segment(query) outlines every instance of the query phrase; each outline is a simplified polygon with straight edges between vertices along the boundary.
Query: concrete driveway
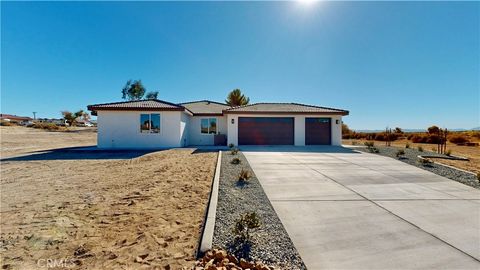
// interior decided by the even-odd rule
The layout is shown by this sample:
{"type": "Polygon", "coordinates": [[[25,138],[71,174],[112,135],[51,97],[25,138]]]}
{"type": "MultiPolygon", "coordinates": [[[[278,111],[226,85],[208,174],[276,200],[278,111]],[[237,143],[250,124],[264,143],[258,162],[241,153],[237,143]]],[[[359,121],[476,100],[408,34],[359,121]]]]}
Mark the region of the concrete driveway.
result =
{"type": "Polygon", "coordinates": [[[309,269],[480,269],[480,191],[467,186],[393,159],[371,154],[355,152],[346,148],[332,147],[240,147],[244,153],[301,256],[309,269]]]}

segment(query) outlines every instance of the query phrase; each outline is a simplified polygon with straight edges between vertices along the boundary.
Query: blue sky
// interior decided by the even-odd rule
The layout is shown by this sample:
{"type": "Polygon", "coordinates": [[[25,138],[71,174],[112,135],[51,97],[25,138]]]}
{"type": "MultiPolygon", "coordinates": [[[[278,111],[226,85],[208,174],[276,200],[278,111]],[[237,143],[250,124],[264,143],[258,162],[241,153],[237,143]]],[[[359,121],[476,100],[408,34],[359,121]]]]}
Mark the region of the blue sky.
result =
{"type": "Polygon", "coordinates": [[[141,79],[148,90],[159,91],[159,98],[173,102],[207,99],[223,101],[230,90],[240,88],[254,102],[296,102],[348,109],[352,114],[343,120],[354,129],[381,129],[387,127],[424,128],[432,124],[450,128],[472,128],[480,125],[480,2],[319,2],[307,4],[295,2],[107,2],[1,2],[1,112],[24,115],[37,111],[39,117],[59,117],[61,110],[86,109],[87,104],[121,101],[121,89],[128,79],[141,79]]]}

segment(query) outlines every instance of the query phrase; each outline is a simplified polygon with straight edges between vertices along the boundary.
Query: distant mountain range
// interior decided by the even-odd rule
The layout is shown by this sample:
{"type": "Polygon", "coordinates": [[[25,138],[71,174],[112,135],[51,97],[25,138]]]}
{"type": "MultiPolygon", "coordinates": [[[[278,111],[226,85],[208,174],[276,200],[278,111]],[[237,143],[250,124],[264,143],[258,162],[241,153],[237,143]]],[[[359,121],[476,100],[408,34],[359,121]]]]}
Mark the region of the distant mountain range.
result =
{"type": "MultiPolygon", "coordinates": [[[[480,129],[480,127],[477,127],[469,129],[459,128],[453,129],[449,129],[447,130],[454,131],[468,131],[472,130],[479,131],[480,129]]],[[[374,130],[370,130],[366,129],[364,130],[354,130],[357,132],[370,133],[381,132],[385,131],[384,129],[380,130],[378,129],[374,130]]],[[[424,132],[427,130],[425,129],[402,129],[403,132],[424,132]]],[[[393,128],[392,129],[393,131],[393,128]]]]}

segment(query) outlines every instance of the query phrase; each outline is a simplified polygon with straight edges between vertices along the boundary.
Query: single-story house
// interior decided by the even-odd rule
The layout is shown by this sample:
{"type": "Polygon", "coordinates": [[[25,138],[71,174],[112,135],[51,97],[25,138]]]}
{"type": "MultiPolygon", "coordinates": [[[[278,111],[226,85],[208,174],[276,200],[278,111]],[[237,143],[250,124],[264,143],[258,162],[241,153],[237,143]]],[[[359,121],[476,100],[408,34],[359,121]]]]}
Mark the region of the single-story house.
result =
{"type": "Polygon", "coordinates": [[[12,122],[16,122],[22,124],[24,124],[28,122],[33,120],[33,119],[29,117],[13,115],[9,114],[0,114],[0,120],[5,121],[12,122]]]}
{"type": "Polygon", "coordinates": [[[231,107],[222,103],[205,100],[177,104],[160,100],[147,100],[131,101],[89,105],[88,110],[92,111],[92,115],[97,115],[98,137],[97,143],[99,148],[116,148],[120,149],[177,147],[215,145],[294,145],[298,146],[311,145],[341,145],[342,116],[348,115],[349,111],[338,109],[294,103],[258,103],[235,107],[231,107]]]}

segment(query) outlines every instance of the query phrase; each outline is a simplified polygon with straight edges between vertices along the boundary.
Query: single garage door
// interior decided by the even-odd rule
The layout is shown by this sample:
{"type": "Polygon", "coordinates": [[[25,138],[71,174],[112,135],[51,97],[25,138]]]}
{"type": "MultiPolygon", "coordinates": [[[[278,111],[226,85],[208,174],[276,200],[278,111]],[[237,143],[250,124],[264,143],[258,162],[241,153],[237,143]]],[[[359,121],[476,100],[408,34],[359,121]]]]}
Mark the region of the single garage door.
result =
{"type": "Polygon", "coordinates": [[[238,145],[294,145],[294,118],[286,117],[239,117],[238,122],[238,145]]]}
{"type": "Polygon", "coordinates": [[[331,145],[331,118],[305,118],[305,145],[331,145]]]}

